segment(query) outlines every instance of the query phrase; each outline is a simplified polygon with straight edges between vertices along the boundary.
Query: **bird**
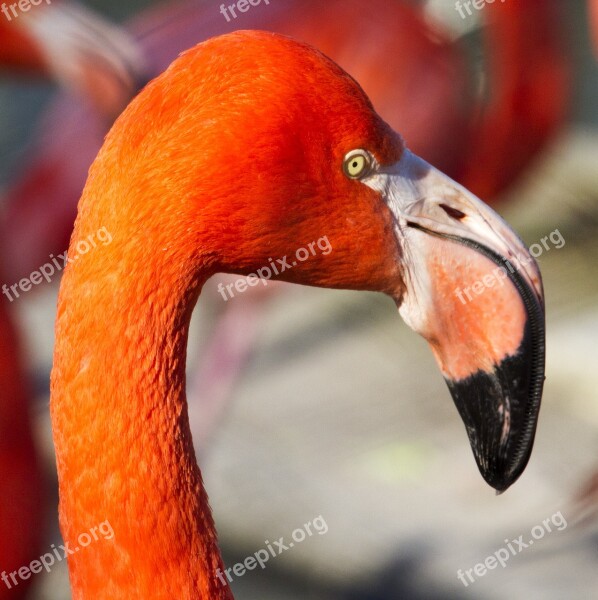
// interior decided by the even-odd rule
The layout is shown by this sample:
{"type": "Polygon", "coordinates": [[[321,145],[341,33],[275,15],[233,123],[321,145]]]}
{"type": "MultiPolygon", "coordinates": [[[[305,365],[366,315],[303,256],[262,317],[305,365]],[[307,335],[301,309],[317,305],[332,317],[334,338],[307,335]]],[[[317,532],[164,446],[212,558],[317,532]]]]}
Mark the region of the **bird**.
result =
{"type": "MultiPolygon", "coordinates": [[[[533,0],[523,3],[487,5],[481,15],[488,22],[481,31],[488,68],[482,85],[473,80],[465,44],[452,40],[446,29],[433,22],[412,0],[372,0],[368,5],[358,0],[278,0],[276,5],[259,6],[243,15],[244,27],[271,30],[299,38],[322,49],[361,82],[385,118],[394,128],[401,131],[415,152],[488,201],[494,201],[510,186],[552,138],[565,119],[570,77],[570,66],[561,30],[562,22],[558,0],[533,0]],[[482,154],[489,169],[477,169],[482,154]],[[478,96],[470,91],[476,86],[482,90],[478,96]]],[[[42,120],[43,126],[23,160],[27,166],[22,175],[13,179],[5,194],[7,210],[0,222],[0,244],[8,257],[9,276],[14,282],[29,274],[52,253],[64,252],[69,240],[77,204],[90,166],[112,121],[98,117],[66,95],[54,104],[42,120]]],[[[127,27],[142,51],[147,76],[157,76],[184,48],[234,27],[211,4],[194,1],[162,4],[138,15],[127,27]]]]}
{"type": "Polygon", "coordinates": [[[588,0],[589,18],[595,54],[598,60],[598,0],[588,0]]]}
{"type": "Polygon", "coordinates": [[[532,452],[544,377],[544,297],[538,265],[512,229],[482,201],[406,148],[402,138],[383,121],[358,83],[323,53],[302,42],[271,32],[245,30],[214,37],[186,51],[143,89],[117,119],[92,166],[79,205],[66,268],[59,291],[50,408],[59,484],[61,532],[73,550],[80,534],[107,520],[115,535],[72,552],[68,563],[73,599],[171,598],[231,599],[231,589],[216,576],[223,569],[214,522],[193,449],[185,390],[185,359],[191,314],[206,280],[216,272],[247,275],[325,235],[332,249],[278,272],[277,279],[305,285],[383,292],[393,298],[406,324],[428,340],[463,421],[480,474],[500,493],[522,474],[532,452]],[[454,289],[470,290],[490,274],[504,276],[505,282],[463,304],[454,289]],[[111,244],[77,255],[80,244],[102,227],[112,234],[111,244]]]}
{"type": "MultiPolygon", "coordinates": [[[[504,14],[502,5],[483,11],[486,26],[481,30],[488,62],[487,93],[471,94],[473,84],[464,44],[452,40],[448,32],[409,0],[373,0],[367,5],[357,0],[331,0],[325,4],[314,0],[279,0],[275,6],[261,7],[242,16],[247,27],[283,32],[318,46],[359,80],[387,121],[407,139],[412,150],[489,201],[495,201],[549,141],[565,117],[568,64],[559,29],[561,21],[555,1],[516,3],[504,14]],[[482,155],[486,169],[477,168],[482,155]],[[553,102],[538,101],[549,96],[553,102]],[[534,115],[542,107],[541,117],[534,115]]],[[[73,98],[63,97],[46,114],[41,132],[23,161],[28,167],[6,190],[7,211],[0,221],[0,242],[7,256],[10,280],[19,281],[50,256],[62,253],[68,244],[77,203],[91,163],[110,124],[74,102],[73,98]]],[[[216,299],[214,309],[220,313],[197,361],[196,376],[189,379],[195,444],[202,452],[230,402],[233,390],[250,359],[255,345],[256,329],[231,330],[230,323],[259,316],[282,290],[271,286],[254,299],[256,289],[225,306],[216,299]],[[214,352],[230,357],[214,371],[214,352]]],[[[142,49],[148,72],[158,75],[185,47],[233,27],[210,4],[193,1],[154,7],[136,16],[128,27],[142,49]]]]}
{"type": "MultiPolygon", "coordinates": [[[[92,108],[102,114],[103,118],[112,119],[124,106],[132,93],[134,76],[141,71],[141,55],[125,33],[105,23],[90,11],[65,2],[47,9],[40,5],[39,12],[25,13],[10,21],[0,15],[0,67],[2,75],[34,79],[47,78],[80,94],[79,101],[84,94],[92,108]]],[[[18,575],[19,569],[27,566],[40,555],[44,533],[46,488],[39,454],[36,447],[32,414],[33,395],[27,376],[27,364],[18,325],[11,302],[15,300],[7,286],[7,256],[1,255],[0,276],[3,285],[0,297],[0,498],[0,600],[15,600],[26,597],[33,579],[30,573],[23,578],[18,575]]]]}
{"type": "Polygon", "coordinates": [[[34,440],[31,417],[31,391],[28,384],[17,330],[13,321],[8,300],[2,295],[0,301],[0,495],[2,499],[0,510],[0,600],[14,600],[25,597],[32,580],[11,579],[10,575],[39,555],[44,525],[44,487],[42,471],[34,440]]]}
{"type": "Polygon", "coordinates": [[[498,201],[503,193],[516,182],[562,129],[568,115],[572,83],[572,62],[563,24],[564,8],[558,0],[530,0],[523,2],[486,4],[483,11],[485,24],[483,36],[485,68],[482,88],[485,96],[474,107],[465,150],[451,176],[478,196],[498,201]],[[478,168],[481,163],[485,165],[484,169],[478,168]]]}
{"type": "Polygon", "coordinates": [[[25,76],[38,78],[44,76],[57,82],[86,100],[94,110],[110,121],[123,109],[143,78],[145,66],[142,54],[129,35],[115,25],[109,23],[90,10],[74,2],[62,2],[54,4],[45,3],[10,19],[0,18],[0,66],[25,76]]]}
{"type": "MultiPolygon", "coordinates": [[[[271,29],[301,38],[320,47],[356,76],[384,110],[388,119],[407,136],[413,149],[447,170],[457,160],[465,142],[463,134],[469,109],[460,107],[467,78],[465,63],[448,37],[436,33],[413,6],[402,1],[373,0],[370,9],[358,0],[334,0],[330,5],[312,1],[286,0],[264,12],[247,13],[248,28],[271,29]],[[366,29],[358,26],[365,18],[374,23],[366,29]],[[383,62],[384,55],[392,55],[396,59],[390,64],[383,62]],[[435,122],[435,129],[430,131],[430,122],[435,122]]],[[[0,223],[0,245],[8,257],[9,278],[16,282],[46,261],[50,253],[57,255],[67,247],[79,198],[90,166],[112,121],[65,93],[42,119],[43,125],[22,162],[28,166],[20,176],[14,177],[4,194],[7,209],[0,223]]],[[[140,49],[148,76],[158,76],[179,53],[197,42],[222,32],[228,26],[222,16],[210,4],[193,1],[156,6],[137,16],[129,25],[130,34],[140,49]]]]}
{"type": "MultiPolygon", "coordinates": [[[[130,34],[92,11],[74,2],[65,1],[50,5],[44,4],[11,20],[0,18],[0,71],[9,76],[36,80],[45,78],[61,86],[69,103],[71,116],[83,109],[89,122],[93,123],[101,136],[147,78],[147,63],[143,52],[130,34]]],[[[85,126],[80,128],[80,141],[70,145],[68,152],[60,133],[64,123],[40,140],[42,157],[40,161],[26,153],[20,162],[24,167],[11,178],[0,199],[3,205],[0,214],[0,252],[4,258],[4,273],[9,281],[19,281],[45,262],[56,249],[55,244],[46,242],[47,226],[61,241],[57,247],[63,248],[72,227],[72,215],[67,216],[67,225],[63,225],[63,214],[60,210],[65,198],[71,199],[73,195],[71,182],[87,171],[90,161],[84,158],[85,126]],[[52,140],[58,140],[61,147],[57,154],[52,152],[52,140]],[[45,198],[41,204],[32,205],[32,199],[45,198]],[[12,243],[19,244],[20,252],[15,255],[12,243]],[[13,238],[11,230],[17,232],[13,238]],[[60,183],[52,185],[58,179],[60,183]]],[[[78,181],[74,188],[79,195],[82,188],[78,181]]]]}

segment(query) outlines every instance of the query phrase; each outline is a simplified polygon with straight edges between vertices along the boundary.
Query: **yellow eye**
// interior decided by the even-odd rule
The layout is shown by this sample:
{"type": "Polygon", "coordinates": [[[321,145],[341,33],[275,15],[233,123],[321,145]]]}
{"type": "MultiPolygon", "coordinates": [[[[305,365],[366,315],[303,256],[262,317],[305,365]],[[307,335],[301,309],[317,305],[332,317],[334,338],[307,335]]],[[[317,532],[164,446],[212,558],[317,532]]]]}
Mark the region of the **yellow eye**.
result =
{"type": "Polygon", "coordinates": [[[349,178],[356,179],[366,176],[370,172],[372,165],[372,160],[369,154],[364,150],[353,150],[346,155],[344,160],[343,167],[344,172],[349,178]]]}

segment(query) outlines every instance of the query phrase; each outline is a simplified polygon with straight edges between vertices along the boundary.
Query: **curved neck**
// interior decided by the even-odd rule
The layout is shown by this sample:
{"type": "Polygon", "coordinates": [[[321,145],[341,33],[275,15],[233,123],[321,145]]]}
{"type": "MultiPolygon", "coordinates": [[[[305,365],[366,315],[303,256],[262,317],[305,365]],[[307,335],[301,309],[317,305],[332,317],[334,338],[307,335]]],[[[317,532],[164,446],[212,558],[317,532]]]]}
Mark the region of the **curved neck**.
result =
{"type": "MultiPolygon", "coordinates": [[[[60,483],[60,517],[63,536],[70,548],[81,548],[68,557],[73,599],[171,598],[174,590],[180,599],[231,599],[229,587],[223,587],[216,574],[222,566],[213,521],[192,445],[185,394],[185,356],[191,312],[207,273],[188,268],[186,261],[174,260],[168,249],[143,243],[142,234],[135,240],[131,235],[117,235],[110,243],[98,244],[71,264],[63,279],[57,324],[57,343],[52,380],[51,408],[60,483]],[[92,542],[82,547],[81,533],[92,535],[92,542]]],[[[94,234],[82,233],[77,226],[71,247],[71,257],[79,242],[94,234]]]]}
{"type": "Polygon", "coordinates": [[[341,288],[393,291],[399,270],[391,212],[380,206],[375,190],[357,190],[340,168],[330,172],[322,165],[341,162],[344,148],[360,148],[365,141],[379,149],[382,164],[393,164],[402,151],[401,141],[380,121],[355,82],[319,54],[286,38],[263,32],[242,32],[207,42],[183,54],[164,74],[146,86],[117,120],[92,167],[81,201],[60,291],[52,384],[51,410],[59,475],[61,527],[66,540],[76,546],[78,537],[105,522],[114,530],[114,540],[96,540],[69,557],[74,599],[170,598],[219,600],[230,596],[217,574],[221,564],[213,523],[193,450],[185,396],[185,356],[191,313],[204,281],[216,271],[248,274],[324,235],[336,252],[318,256],[279,277],[288,281],[341,288]],[[308,87],[298,85],[296,73],[309,72],[308,87]],[[312,90],[330,90],[315,103],[312,90]]]}

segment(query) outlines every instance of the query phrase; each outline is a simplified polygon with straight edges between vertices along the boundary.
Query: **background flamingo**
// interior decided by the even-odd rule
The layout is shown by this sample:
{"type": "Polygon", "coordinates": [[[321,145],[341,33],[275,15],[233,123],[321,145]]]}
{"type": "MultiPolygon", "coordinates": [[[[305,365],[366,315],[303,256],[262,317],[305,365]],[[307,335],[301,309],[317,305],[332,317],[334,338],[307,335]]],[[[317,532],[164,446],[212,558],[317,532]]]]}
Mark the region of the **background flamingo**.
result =
{"type": "Polygon", "coordinates": [[[595,50],[598,56],[598,0],[588,0],[589,12],[590,23],[592,28],[593,39],[595,50]]]}
{"type": "MultiPolygon", "coordinates": [[[[88,97],[92,105],[105,116],[114,117],[131,95],[141,63],[134,45],[124,33],[106,23],[85,9],[74,5],[57,3],[50,11],[43,7],[12,22],[0,18],[0,65],[10,76],[45,77],[54,79],[88,97]]],[[[5,577],[0,584],[0,600],[24,598],[32,582],[30,578],[13,580],[9,575],[39,556],[45,533],[45,498],[48,492],[44,485],[40,460],[35,446],[31,409],[32,394],[18,333],[7,295],[0,296],[0,498],[0,570],[5,577]]],[[[1,265],[0,271],[4,269],[6,257],[2,256],[1,265]]],[[[2,272],[2,285],[8,280],[2,272]]]]}
{"type": "Polygon", "coordinates": [[[59,1],[50,4],[44,3],[10,21],[4,18],[0,19],[0,59],[5,67],[16,67],[21,74],[28,74],[38,77],[42,75],[52,78],[67,88],[80,94],[90,102],[94,111],[110,120],[116,116],[125,105],[144,77],[141,53],[127,35],[82,6],[72,2],[59,1]]]}
{"type": "MultiPolygon", "coordinates": [[[[3,542],[0,546],[0,571],[13,572],[39,555],[44,534],[45,515],[43,499],[45,495],[42,473],[33,438],[31,415],[31,393],[22,360],[22,351],[9,309],[8,302],[3,295],[0,301],[0,496],[2,500],[0,507],[0,538],[3,542]]],[[[19,581],[16,585],[9,580],[10,589],[3,581],[0,587],[0,600],[24,598],[31,581],[19,581]]]]}

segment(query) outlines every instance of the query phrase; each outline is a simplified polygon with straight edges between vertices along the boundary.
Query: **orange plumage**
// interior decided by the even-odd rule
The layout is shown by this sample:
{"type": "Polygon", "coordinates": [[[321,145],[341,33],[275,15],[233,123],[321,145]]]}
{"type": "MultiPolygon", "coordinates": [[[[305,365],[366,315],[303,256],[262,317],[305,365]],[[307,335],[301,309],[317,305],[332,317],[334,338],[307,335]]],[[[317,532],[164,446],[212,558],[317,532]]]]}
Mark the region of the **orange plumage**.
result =
{"type": "MultiPolygon", "coordinates": [[[[248,31],[214,38],[185,53],[140,93],[116,122],[91,169],[81,202],[69,253],[75,257],[80,243],[105,227],[113,241],[77,257],[65,270],[59,299],[51,407],[59,479],[61,528],[66,542],[76,547],[79,534],[106,520],[112,526],[115,538],[90,545],[70,557],[69,566],[74,599],[172,598],[173,589],[181,600],[231,598],[216,574],[222,567],[214,526],[192,445],[185,393],[185,356],[191,312],[205,281],[216,272],[250,274],[276,256],[292,256],[297,248],[325,235],[332,249],[279,275],[281,279],[302,284],[384,292],[395,299],[405,320],[435,346],[450,352],[450,343],[430,324],[448,316],[429,282],[445,276],[434,266],[453,257],[456,265],[475,264],[481,275],[510,256],[522,256],[515,283],[496,294],[496,301],[523,315],[520,327],[513,327],[506,341],[492,314],[473,343],[467,370],[451,379],[451,369],[440,364],[466,425],[480,470],[489,484],[502,491],[520,476],[531,453],[543,378],[544,317],[541,277],[531,255],[507,225],[481,201],[405,149],[401,138],[378,116],[360,86],[336,64],[311,47],[276,34],[248,31]],[[502,381],[514,377],[522,383],[514,392],[502,381]],[[481,412],[480,389],[490,388],[481,412]]],[[[465,319],[477,319],[456,303],[465,319]]]]}
{"type": "Polygon", "coordinates": [[[289,254],[299,244],[325,234],[336,251],[295,268],[289,279],[334,287],[386,288],[397,268],[383,247],[390,243],[391,223],[375,206],[375,193],[366,189],[356,198],[353,182],[338,174],[333,182],[323,165],[342,160],[341,151],[366,144],[375,148],[384,162],[396,161],[403,146],[372,110],[368,100],[337,66],[307,48],[270,34],[240,33],[205,43],[183,55],[165,74],[149,85],[118,120],[91,171],[80,206],[71,249],[85,236],[105,225],[114,238],[111,244],[86,255],[68,267],[64,277],[59,308],[51,406],[60,481],[62,531],[70,543],[99,520],[109,520],[115,531],[114,542],[99,542],[72,556],[69,565],[74,599],[170,598],[174,589],[180,600],[229,598],[214,574],[221,565],[212,520],[193,453],[184,392],[185,347],[191,310],[203,283],[214,271],[250,272],[271,257],[289,254]],[[295,82],[299,72],[311,86],[327,90],[315,104],[295,82]],[[347,192],[355,201],[346,205],[347,192]]]}

